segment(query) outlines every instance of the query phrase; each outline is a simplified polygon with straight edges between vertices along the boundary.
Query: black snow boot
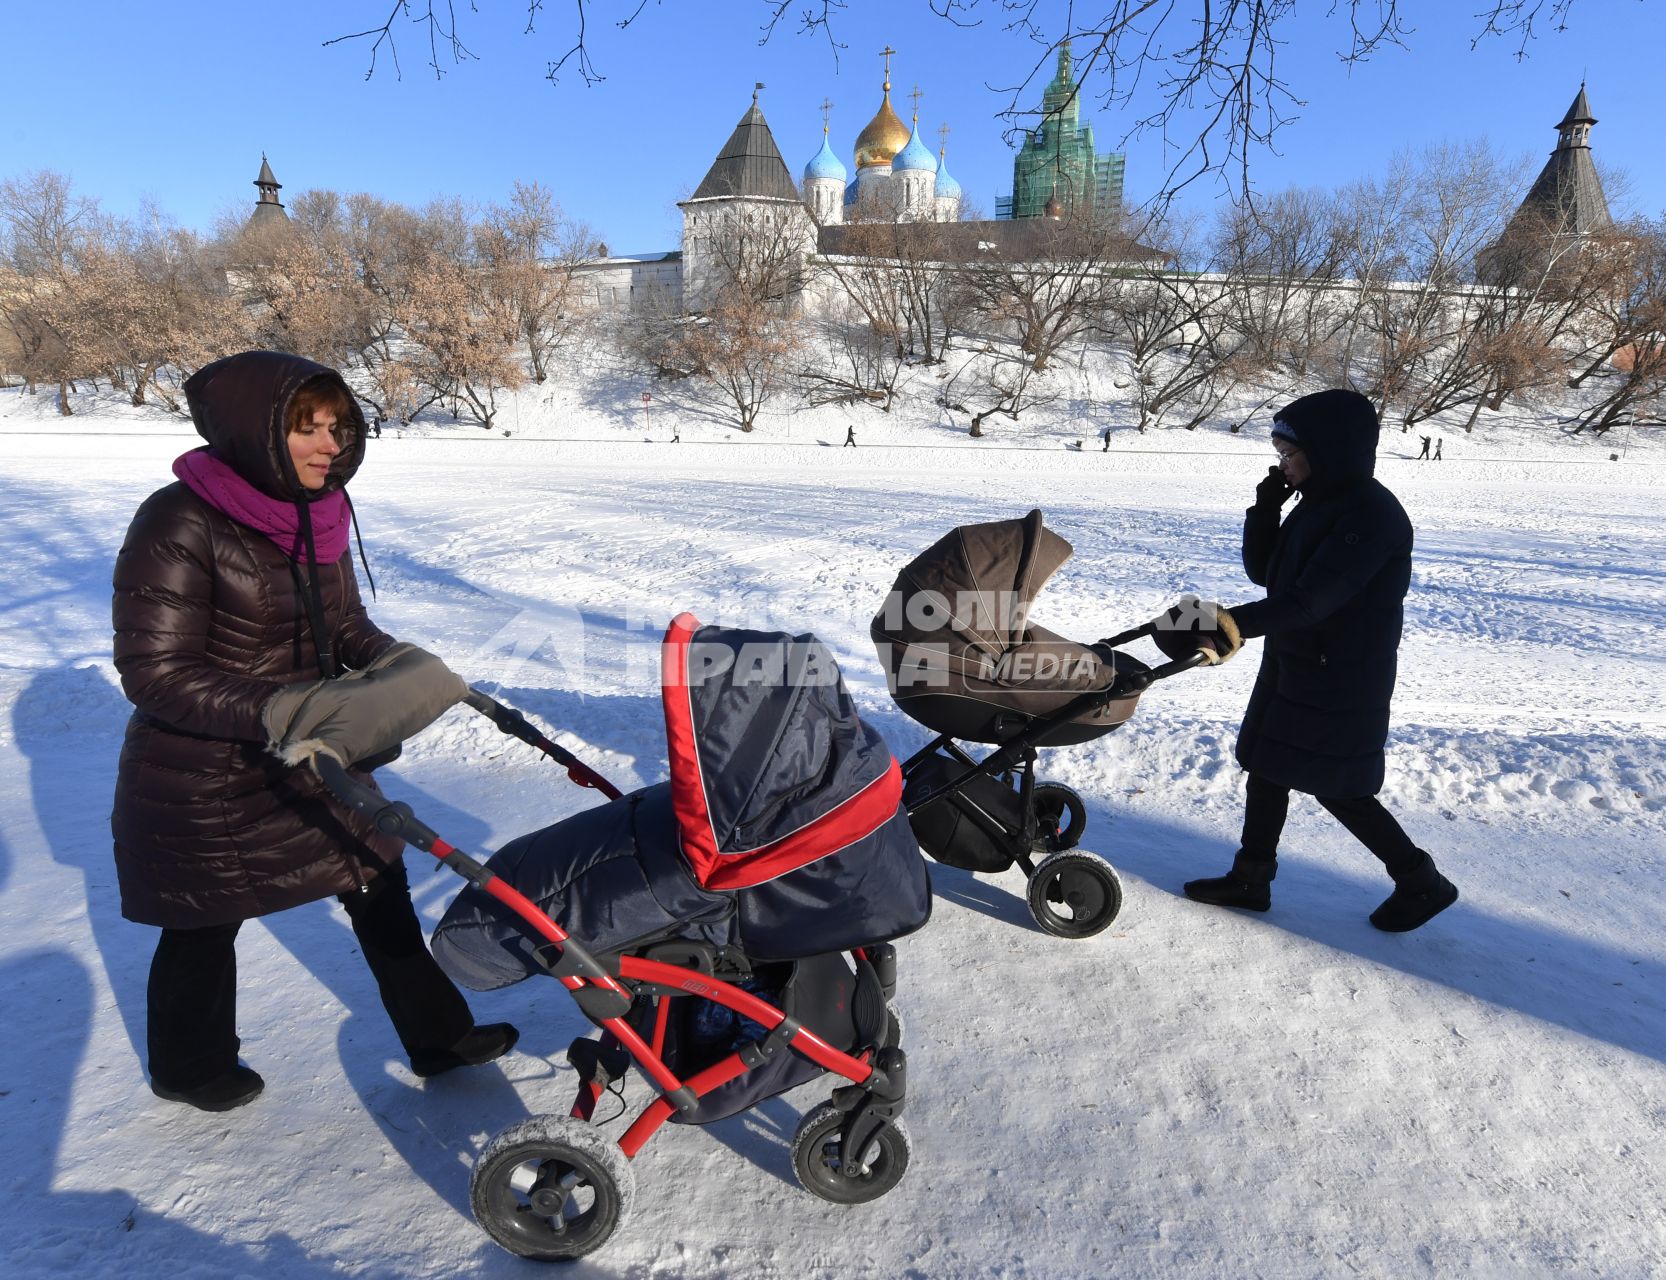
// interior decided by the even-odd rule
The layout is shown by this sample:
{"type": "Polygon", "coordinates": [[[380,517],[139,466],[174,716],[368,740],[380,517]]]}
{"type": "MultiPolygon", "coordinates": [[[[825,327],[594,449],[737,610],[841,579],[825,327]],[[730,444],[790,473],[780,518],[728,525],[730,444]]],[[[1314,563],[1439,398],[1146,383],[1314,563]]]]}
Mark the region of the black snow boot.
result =
{"type": "Polygon", "coordinates": [[[1394,876],[1396,889],[1370,916],[1371,925],[1386,932],[1406,932],[1416,929],[1453,904],[1459,896],[1457,888],[1440,874],[1429,853],[1419,850],[1420,858],[1411,868],[1398,871],[1394,876]]]}
{"type": "Polygon", "coordinates": [[[509,1023],[496,1023],[475,1027],[449,1049],[424,1051],[411,1055],[411,1066],[414,1074],[425,1079],[465,1066],[479,1065],[492,1061],[509,1052],[518,1040],[518,1029],[509,1023]]]}
{"type": "Polygon", "coordinates": [[[1183,884],[1183,891],[1189,899],[1211,905],[1240,908],[1264,912],[1270,908],[1270,883],[1276,875],[1276,860],[1255,858],[1240,850],[1230,871],[1225,876],[1195,880],[1183,884]]]}
{"type": "Polygon", "coordinates": [[[204,1111],[221,1112],[230,1110],[250,1102],[263,1091],[264,1079],[250,1067],[239,1064],[231,1070],[194,1088],[173,1090],[152,1079],[151,1088],[154,1094],[164,1100],[183,1103],[204,1111]]]}

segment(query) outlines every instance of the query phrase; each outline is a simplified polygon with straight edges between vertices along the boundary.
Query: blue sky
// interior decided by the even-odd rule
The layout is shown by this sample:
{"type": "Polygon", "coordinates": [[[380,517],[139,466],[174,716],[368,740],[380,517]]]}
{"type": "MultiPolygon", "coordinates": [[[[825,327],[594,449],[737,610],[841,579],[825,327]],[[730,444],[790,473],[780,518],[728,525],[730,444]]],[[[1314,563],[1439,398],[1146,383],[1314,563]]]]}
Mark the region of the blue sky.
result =
{"type": "MultiPolygon", "coordinates": [[[[263,150],[289,196],[310,186],[363,191],[418,205],[437,195],[500,200],[515,180],[541,180],[618,253],[676,248],[681,228],[674,201],[693,190],[763,80],[762,106],[795,178],[819,145],[822,98],[833,99],[832,142],[848,166],[855,136],[879,105],[884,45],[895,47],[893,102],[907,119],[907,90],[919,84],[921,123],[934,147],[938,124],[950,124],[949,168],[986,212],[1011,186],[1011,155],[996,115],[1007,99],[988,86],[1011,86],[1028,73],[1040,50],[991,23],[965,31],[934,17],[923,0],[852,0],[837,29],[843,51],[784,27],[760,48],[764,0],[650,0],[627,32],[613,26],[638,0],[595,0],[590,30],[591,54],[606,81],[588,88],[575,73],[551,86],[543,70],[571,41],[571,5],[547,3],[535,33],[526,36],[523,0],[497,0],[463,16],[465,40],[480,57],[435,78],[414,30],[401,39],[402,79],[386,59],[367,81],[368,43],[323,46],[324,41],[382,20],[391,0],[63,3],[7,6],[5,67],[0,73],[0,178],[54,167],[117,213],[133,215],[147,195],[183,224],[206,230],[218,214],[247,209],[263,150]]],[[[1535,170],[1555,143],[1554,127],[1586,78],[1599,163],[1628,172],[1631,210],[1666,212],[1666,171],[1658,132],[1666,107],[1660,51],[1666,44],[1666,12],[1656,0],[1575,0],[1567,32],[1546,31],[1518,62],[1513,45],[1493,38],[1471,51],[1476,4],[1458,0],[1404,0],[1411,49],[1389,49],[1350,73],[1336,59],[1346,28],[1314,0],[1285,27],[1279,69],[1306,104],[1279,138],[1280,154],[1252,156],[1252,178],[1261,190],[1338,184],[1380,171],[1397,149],[1483,138],[1535,170]]],[[[1151,194],[1166,167],[1160,138],[1128,141],[1127,192],[1134,201],[1151,194]]],[[[1096,105],[1085,102],[1102,151],[1117,146],[1130,118],[1096,105]]],[[[1185,196],[1195,208],[1221,198],[1209,185],[1185,196]]]]}

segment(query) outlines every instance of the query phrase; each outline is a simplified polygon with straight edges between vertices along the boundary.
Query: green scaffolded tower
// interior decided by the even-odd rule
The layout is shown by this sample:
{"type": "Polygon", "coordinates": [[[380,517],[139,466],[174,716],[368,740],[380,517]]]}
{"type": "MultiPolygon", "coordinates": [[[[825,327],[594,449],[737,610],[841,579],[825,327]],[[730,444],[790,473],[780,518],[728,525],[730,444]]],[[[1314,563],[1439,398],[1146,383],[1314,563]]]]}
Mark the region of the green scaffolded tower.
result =
{"type": "Polygon", "coordinates": [[[1027,134],[1014,163],[1012,196],[997,199],[997,218],[1028,218],[1045,216],[1055,193],[1064,210],[1089,208],[1113,214],[1121,206],[1125,157],[1119,153],[1096,154],[1092,126],[1080,123],[1077,86],[1073,76],[1069,41],[1059,47],[1056,73],[1044,92],[1041,125],[1027,134]]]}

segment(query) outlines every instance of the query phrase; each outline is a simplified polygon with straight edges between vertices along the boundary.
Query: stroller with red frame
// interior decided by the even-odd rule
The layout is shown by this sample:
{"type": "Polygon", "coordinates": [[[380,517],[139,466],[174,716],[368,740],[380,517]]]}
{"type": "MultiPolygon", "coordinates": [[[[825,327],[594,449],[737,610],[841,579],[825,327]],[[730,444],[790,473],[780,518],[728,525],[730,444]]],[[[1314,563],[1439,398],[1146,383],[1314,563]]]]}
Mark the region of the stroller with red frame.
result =
{"type": "Polygon", "coordinates": [[[433,855],[469,881],[433,933],[432,953],[457,981],[476,990],[501,987],[544,972],[564,984],[601,1036],[576,1038],[566,1053],[580,1084],[568,1116],[535,1116],[497,1135],[479,1155],[471,1177],[470,1202],[481,1227],[510,1252],[542,1261],[578,1257],[602,1246],[628,1212],[635,1187],[631,1161],[662,1123],[712,1123],[826,1073],[843,1079],[828,1101],[803,1118],[792,1144],[792,1165],[807,1190],[834,1203],[863,1203],[888,1193],[907,1169],[911,1145],[902,1122],[907,1062],[891,1001],[897,979],[894,940],[926,924],[931,904],[929,877],[901,803],[901,770],[880,736],[857,718],[832,657],[814,637],[704,627],[686,613],[672,622],[662,647],[662,687],[671,779],[624,796],[512,711],[475,690],[462,700],[569,769],[573,781],[602,790],[608,802],[511,841],[483,864],[442,840],[402,803],[388,801],[326,755],[313,760],[326,785],[380,828],[433,855]],[[591,1126],[596,1104],[634,1061],[659,1092],[616,1143],[591,1126]]]}
{"type": "Polygon", "coordinates": [[[1069,542],[1044,527],[1040,509],[1024,518],[957,527],[903,568],[869,629],[895,701],[906,714],[938,736],[903,764],[904,801],[921,847],[940,863],[979,873],[1000,873],[1018,864],[1027,876],[1027,905],[1042,930],[1065,938],[1086,938],[1106,928],[1119,912],[1123,893],[1115,870],[1105,858],[1077,847],[1087,824],[1086,805],[1071,787],[1035,779],[1037,748],[1083,744],[1121,727],[1133,714],[1141,694],[1153,683],[1212,660],[1202,651],[1152,668],[1116,647],[1154,633],[1155,622],[1086,646],[1031,623],[1028,614],[1040,589],[1073,553],[1069,542]],[[996,747],[980,761],[959,743],[964,741],[996,747]]]}

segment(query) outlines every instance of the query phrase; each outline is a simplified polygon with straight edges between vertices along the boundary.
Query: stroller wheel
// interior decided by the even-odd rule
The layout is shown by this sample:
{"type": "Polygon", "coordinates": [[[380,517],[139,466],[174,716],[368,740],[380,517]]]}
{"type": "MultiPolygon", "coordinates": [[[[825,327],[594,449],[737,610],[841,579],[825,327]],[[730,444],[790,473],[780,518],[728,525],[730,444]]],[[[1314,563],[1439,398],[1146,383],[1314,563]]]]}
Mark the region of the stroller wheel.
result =
{"type": "Polygon", "coordinates": [[[1086,825],[1087,817],[1085,803],[1077,792],[1063,784],[1037,783],[1033,792],[1038,821],[1038,835],[1031,852],[1052,853],[1072,848],[1079,844],[1086,825]]]}
{"type": "Polygon", "coordinates": [[[470,1183],[470,1204],[479,1224],[497,1243],[516,1255],[541,1260],[577,1258],[603,1245],[629,1211],[634,1192],[634,1171],[618,1145],[575,1119],[541,1114],[501,1132],[485,1148],[475,1164],[470,1183]]]}
{"type": "Polygon", "coordinates": [[[1088,937],[1104,929],[1119,914],[1122,898],[1120,881],[1113,867],[1099,855],[1084,850],[1067,850],[1051,854],[1040,862],[1028,883],[1027,900],[1032,916],[1043,931],[1061,937],[1076,939],[1088,937]]]}
{"type": "Polygon", "coordinates": [[[795,1171],[802,1185],[820,1198],[839,1204],[865,1203],[882,1197],[897,1185],[907,1169],[912,1145],[907,1130],[899,1119],[884,1123],[862,1156],[862,1163],[853,1171],[845,1164],[839,1134],[847,1113],[829,1102],[807,1114],[799,1125],[792,1144],[792,1158],[795,1171]]]}

